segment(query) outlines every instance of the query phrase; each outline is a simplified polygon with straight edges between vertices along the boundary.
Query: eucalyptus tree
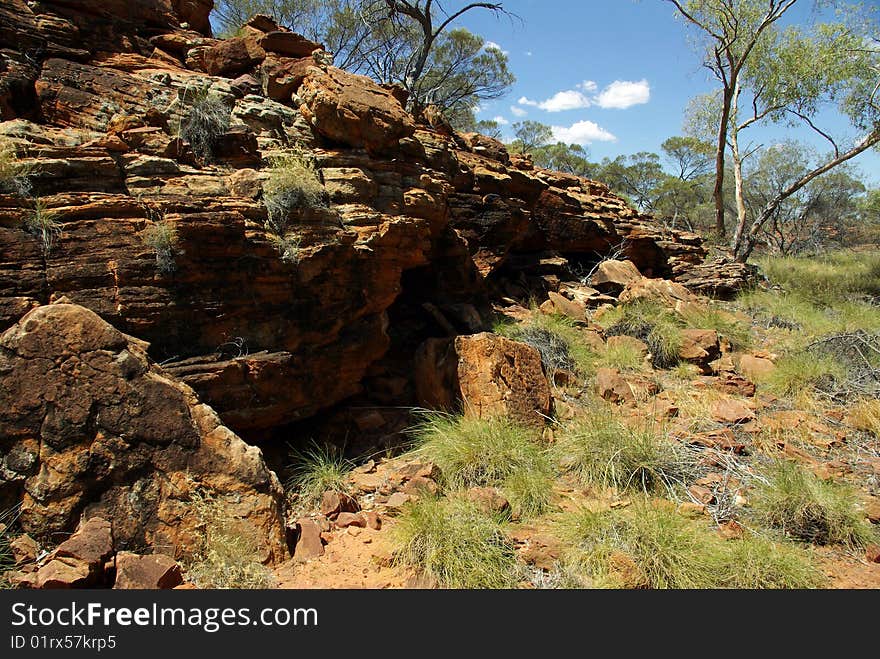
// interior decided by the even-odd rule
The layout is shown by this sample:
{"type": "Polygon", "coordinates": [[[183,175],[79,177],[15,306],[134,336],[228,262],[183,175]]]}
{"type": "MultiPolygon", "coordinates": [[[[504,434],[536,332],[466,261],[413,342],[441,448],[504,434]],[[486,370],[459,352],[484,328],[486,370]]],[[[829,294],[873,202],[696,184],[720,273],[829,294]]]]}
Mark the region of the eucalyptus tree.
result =
{"type": "Polygon", "coordinates": [[[805,26],[795,25],[782,28],[776,22],[798,0],[691,0],[684,2],[669,0],[708,36],[707,65],[722,84],[717,93],[698,98],[691,111],[698,125],[712,115],[717,133],[715,189],[716,229],[721,234],[724,223],[723,172],[726,149],[730,149],[737,217],[730,245],[739,260],[748,260],[764,228],[785,201],[816,179],[880,142],[880,104],[877,97],[880,86],[880,42],[875,11],[858,6],[839,7],[838,20],[805,26]],[[802,125],[829,142],[830,156],[809,162],[800,174],[758,208],[749,208],[743,171],[745,162],[764,147],[744,140],[745,132],[754,125],[802,125]],[[822,124],[824,110],[832,109],[849,120],[850,127],[859,131],[859,138],[846,142],[822,124]],[[753,26],[744,32],[743,26],[753,26]]]}

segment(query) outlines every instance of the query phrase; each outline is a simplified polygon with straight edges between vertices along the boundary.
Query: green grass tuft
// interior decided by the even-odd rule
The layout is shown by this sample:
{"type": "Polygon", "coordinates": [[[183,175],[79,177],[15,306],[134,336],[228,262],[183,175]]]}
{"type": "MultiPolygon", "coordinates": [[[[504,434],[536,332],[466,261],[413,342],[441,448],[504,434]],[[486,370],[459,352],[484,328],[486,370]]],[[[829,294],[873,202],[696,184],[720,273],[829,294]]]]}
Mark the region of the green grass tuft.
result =
{"type": "Polygon", "coordinates": [[[559,522],[560,535],[574,547],[570,552],[569,560],[601,587],[667,589],[760,588],[811,588],[821,585],[821,576],[811,564],[807,555],[800,550],[747,535],[742,540],[724,541],[709,527],[699,521],[691,521],[676,513],[673,506],[640,501],[625,509],[600,513],[584,510],[564,515],[559,522]]]}
{"type": "Polygon", "coordinates": [[[520,572],[514,548],[504,532],[500,521],[482,512],[473,504],[460,498],[438,499],[427,497],[416,502],[406,504],[392,529],[393,537],[397,547],[394,560],[399,564],[417,568],[435,580],[441,587],[472,589],[503,589],[516,587],[520,572]]]}
{"type": "Polygon", "coordinates": [[[582,483],[621,489],[638,490],[649,492],[664,492],[681,481],[688,466],[688,462],[676,444],[652,428],[633,429],[614,418],[608,410],[598,410],[564,428],[558,434],[554,452],[560,465],[566,470],[576,475],[582,483]]]}
{"type": "Polygon", "coordinates": [[[290,475],[284,486],[295,496],[297,506],[304,510],[312,508],[319,504],[323,493],[329,491],[347,493],[349,489],[348,476],[354,464],[343,456],[341,451],[332,446],[313,444],[305,450],[293,449],[289,453],[291,462],[290,475]]]}
{"type": "Polygon", "coordinates": [[[552,378],[553,374],[561,370],[574,371],[586,377],[595,371],[595,363],[597,355],[573,320],[565,316],[554,314],[544,314],[533,310],[533,315],[523,324],[507,323],[498,323],[492,328],[495,333],[533,346],[539,351],[546,371],[552,378]]]}
{"type": "Polygon", "coordinates": [[[288,232],[291,213],[297,209],[320,208],[325,206],[323,186],[314,167],[303,155],[296,152],[290,152],[270,156],[269,161],[268,179],[263,183],[263,201],[268,213],[267,228],[278,236],[284,237],[288,232]]]}
{"type": "Polygon", "coordinates": [[[450,489],[490,486],[499,488],[509,499],[515,513],[525,517],[541,514],[549,504],[554,473],[547,449],[533,430],[501,418],[482,419],[431,413],[414,431],[418,453],[437,464],[442,473],[443,484],[450,489]]]}
{"type": "Polygon", "coordinates": [[[766,482],[759,484],[752,498],[752,515],[758,524],[796,539],[820,545],[839,544],[855,547],[861,547],[869,543],[878,541],[877,533],[859,510],[858,501],[855,491],[847,485],[823,480],[801,466],[787,460],[780,460],[773,463],[765,474],[766,482]]]}

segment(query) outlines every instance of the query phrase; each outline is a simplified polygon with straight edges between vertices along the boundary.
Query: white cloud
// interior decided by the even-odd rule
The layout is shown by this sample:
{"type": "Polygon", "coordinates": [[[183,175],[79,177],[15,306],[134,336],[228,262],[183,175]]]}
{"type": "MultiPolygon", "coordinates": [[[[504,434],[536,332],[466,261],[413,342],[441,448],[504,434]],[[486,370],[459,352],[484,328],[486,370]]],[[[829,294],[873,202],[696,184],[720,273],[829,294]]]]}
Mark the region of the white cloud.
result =
{"type": "Polygon", "coordinates": [[[608,141],[612,142],[617,140],[616,136],[604,129],[594,122],[585,120],[577,122],[569,127],[552,126],[554,138],[559,141],[569,144],[589,145],[593,142],[600,141],[608,141]]]}
{"type": "Polygon", "coordinates": [[[520,107],[514,105],[510,107],[510,110],[513,115],[520,118],[527,116],[528,112],[520,107]]]}
{"type": "Polygon", "coordinates": [[[560,91],[547,100],[537,101],[524,96],[519,99],[517,104],[539,108],[550,113],[589,108],[594,105],[607,109],[625,109],[634,105],[647,103],[650,99],[650,86],[647,80],[637,81],[615,81],[606,87],[599,94],[597,82],[587,80],[577,85],[576,89],[560,91]]]}
{"type": "Polygon", "coordinates": [[[650,87],[647,79],[635,82],[629,81],[615,81],[606,87],[595,99],[596,104],[603,108],[610,109],[625,109],[635,105],[647,103],[650,99],[650,87]]]}
{"type": "Polygon", "coordinates": [[[588,108],[592,104],[590,99],[581,92],[576,90],[567,90],[558,92],[552,97],[543,102],[539,103],[538,107],[548,112],[557,112],[571,110],[588,108]]]}
{"type": "Polygon", "coordinates": [[[499,116],[494,117],[492,120],[501,126],[505,126],[510,124],[509,120],[508,120],[504,117],[499,115],[499,116]]]}
{"type": "Polygon", "coordinates": [[[500,45],[495,42],[491,41],[487,41],[484,45],[484,50],[497,50],[501,52],[505,56],[509,55],[509,51],[504,50],[500,45]]]}
{"type": "Polygon", "coordinates": [[[526,56],[531,57],[533,56],[533,52],[531,51],[526,51],[525,54],[526,56]]]}
{"type": "Polygon", "coordinates": [[[593,94],[597,91],[598,87],[597,83],[593,81],[585,81],[576,86],[580,89],[588,93],[593,94]]]}

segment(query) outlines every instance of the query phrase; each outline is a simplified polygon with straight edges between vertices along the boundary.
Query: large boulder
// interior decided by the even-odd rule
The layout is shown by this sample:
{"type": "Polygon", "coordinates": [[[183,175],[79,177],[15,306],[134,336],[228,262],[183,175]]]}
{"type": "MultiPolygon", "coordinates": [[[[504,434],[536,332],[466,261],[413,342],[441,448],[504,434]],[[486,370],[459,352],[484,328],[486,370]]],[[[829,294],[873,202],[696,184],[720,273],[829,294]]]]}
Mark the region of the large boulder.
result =
{"type": "Polygon", "coordinates": [[[368,78],[333,68],[323,69],[316,66],[310,68],[300,88],[299,96],[302,101],[300,111],[318,133],[335,142],[353,147],[362,147],[372,152],[381,152],[397,145],[400,139],[411,136],[415,131],[415,122],[391,91],[380,86],[368,78]]]}
{"type": "Polygon", "coordinates": [[[283,560],[286,550],[281,504],[283,493],[276,475],[267,468],[259,448],[249,446],[222,424],[212,409],[200,403],[192,389],[168,376],[147,357],[145,344],[116,330],[93,312],[75,304],[60,303],[35,308],[0,336],[0,456],[0,504],[21,506],[20,524],[24,531],[50,545],[61,534],[75,530],[80,519],[103,518],[109,522],[117,549],[153,547],[177,556],[187,556],[200,549],[202,520],[194,501],[209,497],[223,507],[223,514],[256,541],[262,561],[283,560]]]}
{"type": "Polygon", "coordinates": [[[416,387],[420,403],[434,408],[449,409],[462,408],[464,413],[483,418],[506,416],[526,424],[542,426],[551,412],[552,402],[550,387],[543,369],[539,352],[531,346],[489,333],[461,336],[454,339],[430,339],[421,346],[416,357],[416,387]]]}

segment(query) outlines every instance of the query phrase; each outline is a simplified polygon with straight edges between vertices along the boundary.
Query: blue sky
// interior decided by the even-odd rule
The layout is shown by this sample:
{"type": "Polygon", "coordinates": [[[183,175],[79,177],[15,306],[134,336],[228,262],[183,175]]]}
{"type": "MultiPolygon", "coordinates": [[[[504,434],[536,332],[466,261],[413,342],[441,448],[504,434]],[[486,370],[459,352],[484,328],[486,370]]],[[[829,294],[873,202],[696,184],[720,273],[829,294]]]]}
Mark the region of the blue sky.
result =
{"type": "MultiPolygon", "coordinates": [[[[641,151],[661,152],[660,145],[669,136],[681,134],[684,112],[691,97],[715,89],[709,73],[700,66],[700,57],[688,39],[691,32],[676,18],[672,4],[658,0],[504,0],[504,7],[522,19],[494,18],[489,12],[471,11],[458,22],[508,53],[511,70],[518,80],[507,97],[486,103],[479,114],[479,119],[501,118],[502,123],[531,119],[556,127],[559,138],[587,146],[593,160],[641,151]]],[[[828,145],[809,131],[775,127],[750,133],[755,143],[768,145],[789,137],[804,140],[824,152],[828,145]]],[[[869,184],[880,187],[880,156],[875,149],[852,160],[869,184]]],[[[810,3],[805,1],[791,13],[791,20],[803,21],[811,17],[810,3]]],[[[822,118],[839,134],[848,124],[832,111],[822,118]]]]}

